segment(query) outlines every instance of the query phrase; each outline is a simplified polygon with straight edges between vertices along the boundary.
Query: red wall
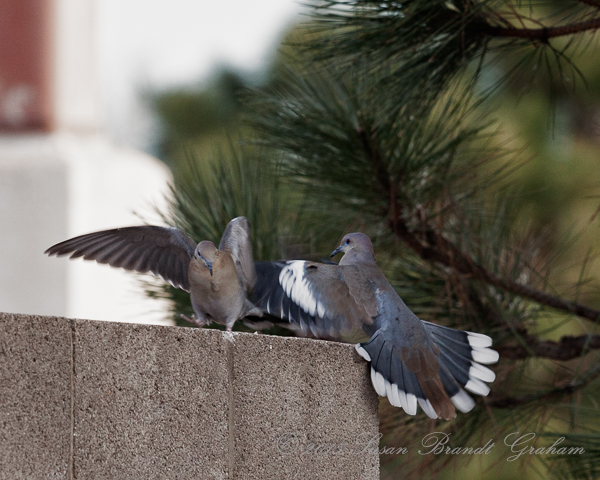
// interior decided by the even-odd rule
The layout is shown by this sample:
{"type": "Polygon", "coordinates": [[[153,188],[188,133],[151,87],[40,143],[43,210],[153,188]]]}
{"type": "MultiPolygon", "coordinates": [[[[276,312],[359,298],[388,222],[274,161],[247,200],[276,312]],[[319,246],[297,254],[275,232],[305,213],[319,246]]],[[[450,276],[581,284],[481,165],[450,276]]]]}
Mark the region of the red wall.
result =
{"type": "Polygon", "coordinates": [[[0,131],[48,131],[52,123],[51,100],[51,34],[50,30],[52,10],[52,0],[0,0],[0,131]]]}

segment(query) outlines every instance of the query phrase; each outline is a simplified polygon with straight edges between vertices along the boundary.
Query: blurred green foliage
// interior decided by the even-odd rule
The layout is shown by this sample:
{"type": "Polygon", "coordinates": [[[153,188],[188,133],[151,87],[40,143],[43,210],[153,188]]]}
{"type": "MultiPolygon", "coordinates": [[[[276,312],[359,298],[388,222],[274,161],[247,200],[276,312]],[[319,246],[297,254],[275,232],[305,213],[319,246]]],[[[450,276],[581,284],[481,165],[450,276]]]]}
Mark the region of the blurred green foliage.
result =
{"type": "Polygon", "coordinates": [[[158,147],[161,157],[168,163],[175,162],[182,144],[198,141],[210,134],[218,133],[235,122],[236,117],[241,107],[239,97],[242,90],[248,86],[245,80],[240,74],[228,69],[220,69],[205,88],[183,88],[153,96],[153,105],[160,119],[163,130],[158,147]]]}

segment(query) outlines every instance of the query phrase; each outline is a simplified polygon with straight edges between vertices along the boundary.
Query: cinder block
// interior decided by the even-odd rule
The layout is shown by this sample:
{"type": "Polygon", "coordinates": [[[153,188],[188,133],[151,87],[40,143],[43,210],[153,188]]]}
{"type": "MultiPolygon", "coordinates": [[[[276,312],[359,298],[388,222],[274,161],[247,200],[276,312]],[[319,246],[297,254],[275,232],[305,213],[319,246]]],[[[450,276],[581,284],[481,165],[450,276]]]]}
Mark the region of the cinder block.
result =
{"type": "Polygon", "coordinates": [[[0,479],[74,478],[81,479],[232,479],[277,478],[372,479],[379,478],[377,397],[370,384],[367,365],[348,344],[248,334],[228,334],[213,330],[126,324],[0,313],[0,479]]]}
{"type": "Polygon", "coordinates": [[[114,479],[176,479],[227,478],[228,460],[228,382],[227,359],[221,331],[86,321],[75,321],[75,353],[74,464],[75,478],[114,479]]]}
{"type": "Polygon", "coordinates": [[[367,363],[357,355],[352,345],[305,339],[246,334],[235,334],[234,350],[235,454],[234,478],[304,479],[309,478],[338,479],[379,479],[378,439],[379,429],[377,397],[370,384],[367,363]]]}
{"type": "Polygon", "coordinates": [[[55,478],[68,478],[70,461],[71,417],[71,342],[72,334],[70,321],[64,318],[46,317],[0,313],[0,479],[7,480],[55,478]]]}

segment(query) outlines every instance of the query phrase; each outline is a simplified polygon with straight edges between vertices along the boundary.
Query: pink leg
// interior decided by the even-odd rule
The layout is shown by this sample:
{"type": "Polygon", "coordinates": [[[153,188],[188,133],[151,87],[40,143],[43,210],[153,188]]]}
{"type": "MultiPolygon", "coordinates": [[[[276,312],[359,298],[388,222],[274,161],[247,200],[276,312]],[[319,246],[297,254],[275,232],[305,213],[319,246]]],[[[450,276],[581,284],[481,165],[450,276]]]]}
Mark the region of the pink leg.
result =
{"type": "Polygon", "coordinates": [[[179,314],[179,317],[182,318],[188,322],[191,323],[198,325],[199,327],[203,327],[207,324],[206,323],[203,319],[199,319],[194,315],[193,314],[191,318],[183,314],[179,314]]]}

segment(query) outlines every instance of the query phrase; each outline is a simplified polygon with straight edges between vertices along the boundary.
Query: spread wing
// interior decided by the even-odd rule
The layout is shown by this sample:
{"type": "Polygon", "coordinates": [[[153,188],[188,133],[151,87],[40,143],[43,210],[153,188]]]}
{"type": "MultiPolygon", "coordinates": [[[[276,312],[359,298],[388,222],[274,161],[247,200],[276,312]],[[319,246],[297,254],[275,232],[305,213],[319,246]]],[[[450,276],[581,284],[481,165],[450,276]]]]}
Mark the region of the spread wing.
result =
{"type": "Polygon", "coordinates": [[[290,261],[286,262],[257,262],[256,267],[258,279],[253,298],[254,304],[268,313],[298,325],[303,332],[309,332],[318,337],[339,338],[341,334],[356,330],[373,323],[372,319],[374,295],[366,304],[352,294],[352,290],[346,282],[342,274],[342,268],[337,265],[330,265],[304,261],[290,261]]]}
{"type": "Polygon", "coordinates": [[[355,345],[358,353],[371,363],[372,382],[379,395],[388,397],[391,403],[412,415],[416,414],[418,404],[430,417],[450,419],[456,416],[455,408],[466,413],[476,405],[466,391],[485,396],[490,390],[485,383],[494,380],[493,372],[480,364],[493,363],[499,359],[497,353],[490,349],[492,339],[483,335],[451,329],[424,322],[414,315],[389,285],[376,266],[356,265],[329,265],[303,261],[283,262],[257,262],[256,269],[258,278],[253,300],[256,305],[271,315],[295,324],[305,333],[309,331],[315,336],[337,338],[343,333],[359,328],[372,337],[368,342],[355,345]]]}
{"type": "Polygon", "coordinates": [[[135,271],[142,273],[150,272],[160,277],[174,286],[189,291],[188,271],[190,260],[197,244],[186,234],[179,229],[154,226],[136,226],[103,231],[79,236],[59,243],[47,249],[45,254],[58,256],[69,255],[71,259],[81,257],[85,260],[94,260],[100,263],[135,271]]]}
{"type": "Polygon", "coordinates": [[[371,363],[372,383],[380,396],[387,396],[391,404],[402,408],[412,416],[417,412],[417,403],[432,418],[450,419],[456,417],[456,409],[466,413],[474,407],[475,403],[465,390],[483,396],[487,395],[489,388],[484,382],[494,381],[494,373],[479,363],[493,363],[499,359],[497,353],[488,348],[492,343],[492,339],[484,335],[452,329],[420,320],[404,303],[399,296],[391,293],[383,296],[381,312],[374,324],[378,329],[368,342],[356,345],[357,352],[371,363]]]}
{"type": "Polygon", "coordinates": [[[256,282],[256,276],[249,233],[249,225],[246,217],[237,217],[229,222],[223,235],[218,249],[230,252],[235,263],[238,276],[246,292],[254,290],[256,282]]]}

